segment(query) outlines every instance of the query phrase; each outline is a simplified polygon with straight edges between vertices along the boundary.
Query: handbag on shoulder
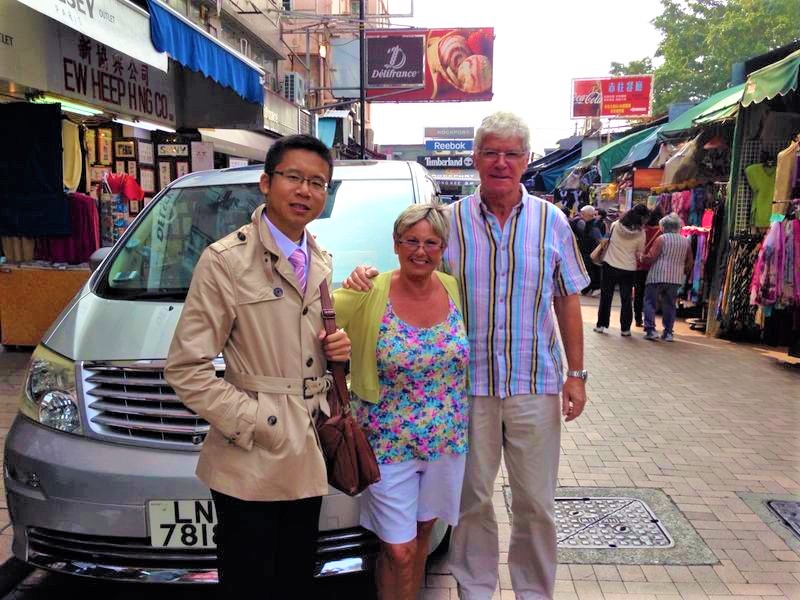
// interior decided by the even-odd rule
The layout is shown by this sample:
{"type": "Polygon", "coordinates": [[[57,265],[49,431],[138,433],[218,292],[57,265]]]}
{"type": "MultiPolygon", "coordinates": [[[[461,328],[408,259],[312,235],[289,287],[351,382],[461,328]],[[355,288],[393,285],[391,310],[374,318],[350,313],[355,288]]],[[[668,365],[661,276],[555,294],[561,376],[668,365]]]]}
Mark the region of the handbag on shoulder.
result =
{"type": "Polygon", "coordinates": [[[614,228],[612,227],[609,238],[601,240],[595,248],[590,254],[590,259],[592,263],[598,266],[602,266],[612,237],[614,228]]]}
{"type": "MultiPolygon", "coordinates": [[[[365,433],[350,412],[349,392],[346,385],[344,367],[342,363],[329,362],[328,366],[332,377],[332,384],[327,394],[327,398],[331,414],[327,418],[321,411],[316,426],[326,465],[329,484],[347,495],[355,496],[372,484],[380,480],[380,473],[376,458],[365,433]]],[[[323,280],[320,287],[323,323],[328,334],[336,331],[335,316],[329,291],[327,281],[323,280]]]]}

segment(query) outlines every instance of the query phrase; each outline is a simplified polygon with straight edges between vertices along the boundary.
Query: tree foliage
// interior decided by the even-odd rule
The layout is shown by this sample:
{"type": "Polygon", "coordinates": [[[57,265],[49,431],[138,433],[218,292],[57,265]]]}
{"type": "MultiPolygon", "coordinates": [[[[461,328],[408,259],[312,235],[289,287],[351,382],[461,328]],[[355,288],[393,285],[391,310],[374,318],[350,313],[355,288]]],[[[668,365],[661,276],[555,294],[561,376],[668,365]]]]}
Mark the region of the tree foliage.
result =
{"type": "MultiPolygon", "coordinates": [[[[730,82],[732,65],[800,39],[800,0],[661,0],[663,11],[652,23],[662,36],[653,63],[659,65],[655,68],[654,113],[664,112],[668,105],[677,101],[698,101],[724,88],[730,82]]],[[[627,64],[611,63],[611,75],[631,73],[627,68],[644,66],[651,60],[647,58],[627,64]]]]}
{"type": "Polygon", "coordinates": [[[629,75],[634,75],[649,74],[653,72],[653,65],[650,57],[645,57],[642,59],[632,61],[626,64],[617,62],[612,62],[611,64],[610,75],[615,77],[629,75]]]}

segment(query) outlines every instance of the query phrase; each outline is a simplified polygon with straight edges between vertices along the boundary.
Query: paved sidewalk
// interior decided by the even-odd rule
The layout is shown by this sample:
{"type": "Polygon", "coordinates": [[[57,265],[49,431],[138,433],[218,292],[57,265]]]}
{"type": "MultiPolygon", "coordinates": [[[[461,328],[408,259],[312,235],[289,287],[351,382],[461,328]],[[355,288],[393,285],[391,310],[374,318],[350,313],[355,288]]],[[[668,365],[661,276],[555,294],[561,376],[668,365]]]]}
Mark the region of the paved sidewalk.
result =
{"type": "MultiPolygon", "coordinates": [[[[720,561],[712,566],[581,564],[560,564],[555,593],[558,600],[631,600],[800,598],[800,556],[737,495],[743,493],[793,496],[800,501],[800,371],[779,366],[774,357],[785,356],[770,350],[708,338],[679,322],[674,344],[642,340],[642,329],[635,329],[632,339],[619,336],[618,313],[613,312],[608,334],[593,333],[597,300],[583,299],[589,402],[583,416],[563,429],[560,487],[614,487],[659,489],[666,492],[720,561]]],[[[426,600],[456,600],[455,583],[441,560],[431,568],[422,597],[426,600]]],[[[501,550],[507,549],[510,527],[502,489],[507,483],[504,471],[496,482],[494,503],[501,525],[501,550]]],[[[513,600],[507,565],[501,564],[498,598],[513,600]]]]}
{"type": "MultiPolygon", "coordinates": [[[[563,429],[560,486],[659,489],[668,494],[720,561],[712,566],[665,566],[560,564],[557,577],[557,600],[667,600],[779,598],[800,599],[800,555],[769,528],[755,511],[738,496],[742,493],[800,497],[800,371],[780,368],[769,350],[707,338],[679,324],[675,344],[646,342],[637,329],[632,338],[619,337],[617,312],[612,314],[612,329],[606,334],[593,334],[597,300],[583,299],[590,402],[583,416],[563,429]]],[[[17,400],[29,354],[24,352],[0,352],[0,439],[4,439],[17,408],[17,400]]],[[[456,600],[455,583],[441,560],[431,566],[422,596],[425,600],[456,600]]],[[[503,471],[496,483],[495,505],[501,529],[501,551],[507,548],[511,527],[502,488],[508,483],[503,471]]],[[[10,556],[11,535],[4,493],[0,501],[0,563],[10,556]]],[[[507,565],[501,564],[498,599],[513,599],[507,565]]]]}

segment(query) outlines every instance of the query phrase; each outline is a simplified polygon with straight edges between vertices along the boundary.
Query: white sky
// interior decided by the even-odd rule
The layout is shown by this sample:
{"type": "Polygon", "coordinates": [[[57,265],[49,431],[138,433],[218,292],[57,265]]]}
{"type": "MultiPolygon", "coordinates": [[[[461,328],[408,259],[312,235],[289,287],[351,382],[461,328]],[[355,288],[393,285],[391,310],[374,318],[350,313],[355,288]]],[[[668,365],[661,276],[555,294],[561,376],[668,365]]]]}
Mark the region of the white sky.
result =
{"type": "Polygon", "coordinates": [[[531,148],[538,152],[555,145],[556,140],[574,134],[575,121],[570,120],[571,78],[607,76],[611,61],[626,62],[653,55],[660,39],[650,21],[662,11],[658,0],[414,0],[414,19],[393,19],[393,23],[420,27],[495,27],[493,89],[494,96],[491,102],[389,104],[372,102],[372,124],[377,144],[422,144],[425,126],[478,126],[483,117],[497,110],[511,110],[525,118],[531,130],[531,148]]]}

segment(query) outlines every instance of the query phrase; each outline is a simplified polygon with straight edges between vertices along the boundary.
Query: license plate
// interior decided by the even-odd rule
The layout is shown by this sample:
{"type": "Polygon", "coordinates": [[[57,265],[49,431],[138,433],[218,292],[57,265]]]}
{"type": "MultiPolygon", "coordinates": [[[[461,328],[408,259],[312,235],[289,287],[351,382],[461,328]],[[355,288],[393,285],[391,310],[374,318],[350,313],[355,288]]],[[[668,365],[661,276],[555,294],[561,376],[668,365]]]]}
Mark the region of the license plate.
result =
{"type": "Polygon", "coordinates": [[[157,500],[148,502],[148,509],[151,546],[156,547],[181,548],[216,548],[215,535],[217,517],[212,499],[205,500],[157,500]]]}

